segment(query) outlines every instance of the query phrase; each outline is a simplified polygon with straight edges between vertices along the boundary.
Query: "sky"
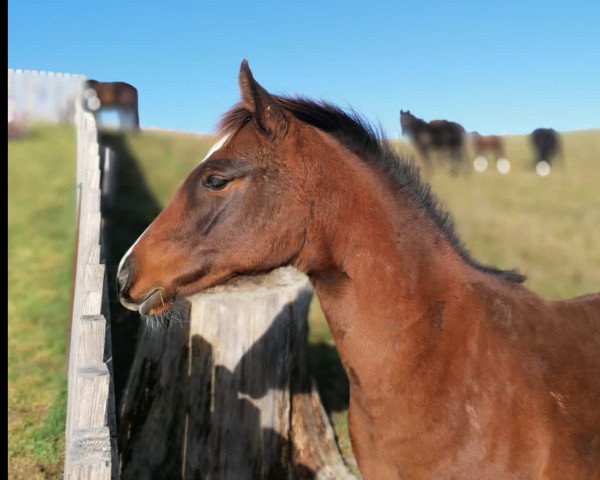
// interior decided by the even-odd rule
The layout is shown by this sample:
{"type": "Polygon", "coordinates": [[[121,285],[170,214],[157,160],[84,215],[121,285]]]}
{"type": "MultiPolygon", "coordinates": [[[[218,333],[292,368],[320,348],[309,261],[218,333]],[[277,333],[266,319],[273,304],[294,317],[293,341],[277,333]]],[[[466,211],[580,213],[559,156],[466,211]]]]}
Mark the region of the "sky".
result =
{"type": "Polygon", "coordinates": [[[8,67],[83,74],[99,81],[127,81],[138,88],[141,126],[205,133],[211,133],[221,114],[239,99],[237,77],[241,60],[247,58],[256,79],[271,93],[305,95],[355,109],[394,138],[400,136],[399,111],[405,109],[426,120],[443,118],[461,123],[468,130],[488,134],[527,133],[540,126],[564,131],[600,127],[600,0],[542,1],[361,1],[336,2],[304,0],[300,2],[268,1],[191,1],[149,2],[105,0],[101,2],[8,0],[8,67]]]}

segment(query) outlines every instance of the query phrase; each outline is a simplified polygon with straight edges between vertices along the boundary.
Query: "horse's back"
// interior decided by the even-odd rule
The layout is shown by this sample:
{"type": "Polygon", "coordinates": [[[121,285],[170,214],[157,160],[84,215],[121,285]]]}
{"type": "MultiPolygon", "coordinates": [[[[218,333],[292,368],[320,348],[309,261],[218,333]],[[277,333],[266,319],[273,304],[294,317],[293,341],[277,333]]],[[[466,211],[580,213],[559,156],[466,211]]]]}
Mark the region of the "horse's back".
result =
{"type": "Polygon", "coordinates": [[[535,147],[541,155],[553,154],[559,147],[559,138],[558,134],[554,129],[548,128],[538,128],[533,131],[530,135],[531,140],[535,147]]]}
{"type": "Polygon", "coordinates": [[[581,335],[590,336],[590,340],[597,342],[599,348],[597,355],[600,362],[600,292],[580,296],[565,300],[553,301],[554,307],[565,325],[578,330],[582,330],[581,335]]]}
{"type": "Polygon", "coordinates": [[[444,130],[452,130],[457,132],[464,133],[465,131],[463,126],[456,122],[440,119],[436,119],[429,122],[430,127],[437,129],[444,130]]]}
{"type": "Polygon", "coordinates": [[[594,381],[597,387],[597,394],[600,395],[600,374],[595,374],[593,370],[600,373],[600,293],[595,293],[564,300],[543,301],[549,310],[546,322],[540,321],[540,327],[546,329],[546,334],[538,337],[546,342],[547,358],[554,359],[553,365],[562,371],[572,370],[573,374],[586,376],[594,381]]]}
{"type": "Polygon", "coordinates": [[[433,138],[433,143],[439,146],[460,147],[463,143],[463,138],[465,134],[464,128],[458,123],[446,120],[433,120],[428,123],[430,133],[433,138]]]}
{"type": "Polygon", "coordinates": [[[91,88],[95,90],[97,96],[103,105],[108,106],[117,104],[126,105],[135,105],[137,101],[138,95],[137,89],[132,85],[128,83],[120,81],[112,82],[101,82],[94,80],[88,80],[87,84],[91,88]]]}
{"type": "Polygon", "coordinates": [[[474,141],[475,147],[478,151],[491,150],[498,152],[502,150],[503,143],[501,137],[496,135],[490,135],[486,136],[478,135],[474,137],[474,141]]]}

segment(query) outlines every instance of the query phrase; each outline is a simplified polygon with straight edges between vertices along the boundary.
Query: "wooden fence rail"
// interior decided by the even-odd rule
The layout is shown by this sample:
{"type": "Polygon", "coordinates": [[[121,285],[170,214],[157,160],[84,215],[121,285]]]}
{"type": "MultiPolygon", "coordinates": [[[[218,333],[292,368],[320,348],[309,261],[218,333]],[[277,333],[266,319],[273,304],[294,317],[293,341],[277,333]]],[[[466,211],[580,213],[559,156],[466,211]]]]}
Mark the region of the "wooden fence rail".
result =
{"type": "Polygon", "coordinates": [[[82,110],[80,101],[75,101],[75,123],[77,135],[77,211],[76,215],[77,233],[69,354],[65,473],[65,479],[105,479],[116,478],[118,470],[118,457],[116,447],[116,424],[112,372],[112,362],[105,255],[102,232],[101,202],[109,193],[101,188],[110,185],[108,170],[104,171],[103,164],[109,165],[112,160],[112,153],[103,148],[101,160],[96,121],[92,114],[82,110]]]}

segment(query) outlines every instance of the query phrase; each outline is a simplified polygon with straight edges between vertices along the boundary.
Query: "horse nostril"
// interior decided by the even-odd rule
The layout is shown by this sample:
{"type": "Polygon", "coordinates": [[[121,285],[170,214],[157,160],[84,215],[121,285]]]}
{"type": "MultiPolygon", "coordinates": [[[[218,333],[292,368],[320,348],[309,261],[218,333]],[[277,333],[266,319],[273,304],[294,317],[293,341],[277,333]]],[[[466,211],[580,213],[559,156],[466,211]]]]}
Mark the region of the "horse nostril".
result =
{"type": "Polygon", "coordinates": [[[127,258],[117,273],[117,281],[119,294],[124,297],[127,289],[129,285],[130,269],[130,265],[131,263],[129,258],[127,258]]]}

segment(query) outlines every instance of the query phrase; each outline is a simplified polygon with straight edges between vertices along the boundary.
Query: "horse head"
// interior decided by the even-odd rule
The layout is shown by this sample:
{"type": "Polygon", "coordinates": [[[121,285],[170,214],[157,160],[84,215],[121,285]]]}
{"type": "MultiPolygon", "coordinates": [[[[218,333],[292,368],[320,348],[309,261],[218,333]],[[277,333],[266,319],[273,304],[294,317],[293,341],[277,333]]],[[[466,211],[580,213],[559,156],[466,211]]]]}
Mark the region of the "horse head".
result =
{"type": "Polygon", "coordinates": [[[413,114],[411,114],[410,110],[405,110],[407,111],[400,110],[400,122],[403,135],[411,134],[414,129],[417,119],[413,114]]]}
{"type": "Polygon", "coordinates": [[[253,77],[248,65],[244,60],[239,73],[241,100],[223,119],[220,125],[221,139],[184,181],[167,205],[120,261],[117,276],[121,303],[128,308],[146,314],[159,314],[166,310],[177,300],[222,283],[234,276],[271,270],[290,263],[297,258],[304,246],[310,206],[303,200],[306,196],[306,184],[312,178],[298,158],[297,131],[306,127],[280,105],[253,77]]]}

